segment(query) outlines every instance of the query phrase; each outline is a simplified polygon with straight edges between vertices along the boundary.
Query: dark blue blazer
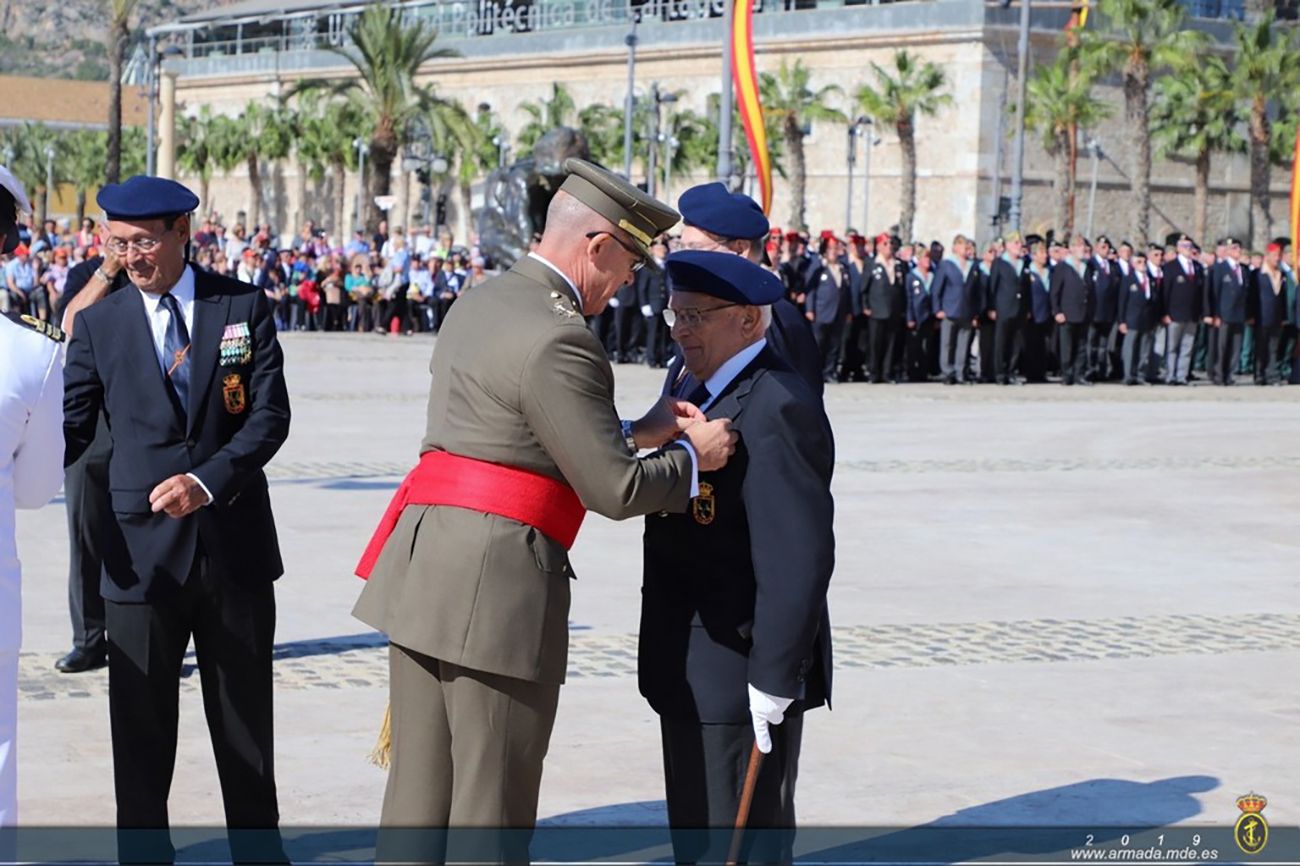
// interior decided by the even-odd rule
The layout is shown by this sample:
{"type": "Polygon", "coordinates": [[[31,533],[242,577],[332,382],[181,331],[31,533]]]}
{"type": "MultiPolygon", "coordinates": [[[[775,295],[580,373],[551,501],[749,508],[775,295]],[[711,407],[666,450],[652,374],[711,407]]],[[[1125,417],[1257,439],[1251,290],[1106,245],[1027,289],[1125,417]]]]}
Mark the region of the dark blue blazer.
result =
{"type": "Polygon", "coordinates": [[[933,278],[930,290],[926,289],[924,278],[916,271],[909,272],[906,278],[907,306],[907,320],[919,328],[923,326],[933,318],[933,278]]]}
{"type": "Polygon", "coordinates": [[[903,319],[907,314],[906,283],[907,272],[906,267],[899,259],[892,260],[893,276],[892,282],[888,277],[885,270],[888,266],[877,259],[868,263],[865,279],[865,305],[871,312],[872,318],[877,321],[903,319]]]}
{"type": "Polygon", "coordinates": [[[1096,257],[1089,259],[1086,279],[1092,287],[1093,304],[1091,321],[1100,324],[1113,323],[1117,320],[1120,289],[1123,275],[1117,263],[1107,262],[1107,270],[1103,271],[1096,257]]]}
{"type": "Polygon", "coordinates": [[[1202,317],[1205,289],[1205,272],[1200,262],[1192,261],[1192,271],[1190,275],[1185,271],[1180,260],[1176,256],[1163,264],[1163,279],[1161,283],[1161,295],[1163,311],[1174,323],[1187,323],[1198,322],[1202,317]]]}
{"type": "Polygon", "coordinates": [[[772,695],[796,698],[793,712],[829,703],[831,691],[831,634],[826,595],[834,564],[833,501],[830,488],[834,456],[833,435],[825,413],[797,375],[767,347],[707,409],[709,418],[731,418],[740,438],[736,451],[722,471],[700,473],[700,494],[683,514],[657,514],[646,518],[638,670],[640,692],[660,716],[707,723],[743,723],[749,720],[747,682],[772,695]]]}
{"type": "Polygon", "coordinates": [[[1082,276],[1068,257],[1059,263],[1051,270],[1049,287],[1052,315],[1064,314],[1067,324],[1086,324],[1092,320],[1092,313],[1095,301],[1092,284],[1089,278],[1090,270],[1086,269],[1082,276]]]}
{"type": "Polygon", "coordinates": [[[825,382],[822,373],[821,355],[809,324],[798,308],[789,300],[781,298],[772,305],[772,321],[766,336],[773,351],[798,373],[820,401],[824,393],[825,382]]]}
{"type": "Polygon", "coordinates": [[[1030,316],[1036,324],[1045,324],[1050,322],[1053,316],[1051,303],[1050,286],[1051,273],[1049,269],[1046,281],[1036,273],[1031,266],[1027,266],[1025,270],[1029,297],[1030,316]]]}
{"type": "Polygon", "coordinates": [[[1019,267],[1000,255],[992,264],[986,302],[988,309],[996,311],[998,318],[1023,319],[1028,309],[1028,304],[1023,277],[1023,262],[1019,267]]]}
{"type": "Polygon", "coordinates": [[[934,280],[931,287],[932,305],[935,312],[942,311],[946,318],[957,320],[970,320],[978,315],[983,302],[980,296],[980,279],[981,273],[977,265],[972,262],[967,276],[963,278],[961,270],[956,262],[945,257],[936,267],[934,280]]]}
{"type": "Polygon", "coordinates": [[[1253,318],[1253,305],[1255,292],[1251,290],[1249,269],[1239,264],[1236,275],[1229,261],[1225,260],[1216,264],[1207,283],[1209,287],[1207,293],[1206,314],[1218,317],[1226,324],[1245,324],[1248,318],[1253,318]]]}
{"type": "Polygon", "coordinates": [[[1148,275],[1147,280],[1150,293],[1150,298],[1143,292],[1136,272],[1130,272],[1123,280],[1120,295],[1117,321],[1124,323],[1131,330],[1148,331],[1153,330],[1159,325],[1163,312],[1160,294],[1152,278],[1148,275]]]}
{"type": "Polygon", "coordinates": [[[109,467],[109,490],[118,531],[106,540],[102,596],[116,602],[141,602],[160,598],[186,582],[200,544],[219,575],[244,584],[271,582],[284,572],[263,468],[286,439],[291,421],[281,352],[266,294],[252,286],[194,268],[196,293],[191,340],[191,384],[188,410],[183,416],[163,378],[141,293],[131,285],[78,314],[65,368],[65,464],[73,463],[93,440],[97,418],[102,407],[114,447],[109,467]],[[180,520],[150,510],[149,495],[156,485],[173,475],[194,473],[212,493],[213,503],[180,520]],[[229,356],[223,364],[221,346],[227,325],[247,325],[252,357],[229,356]]]}
{"type": "Polygon", "coordinates": [[[1290,320],[1287,302],[1286,280],[1284,274],[1280,284],[1280,291],[1275,295],[1269,278],[1262,268],[1254,273],[1257,298],[1255,308],[1258,312],[1257,324],[1263,327],[1279,327],[1290,320]]]}
{"type": "Polygon", "coordinates": [[[805,302],[805,309],[814,314],[814,321],[818,324],[830,324],[843,319],[851,312],[851,286],[850,273],[847,266],[840,266],[841,279],[837,281],[829,267],[819,261],[818,265],[809,277],[805,302]]]}

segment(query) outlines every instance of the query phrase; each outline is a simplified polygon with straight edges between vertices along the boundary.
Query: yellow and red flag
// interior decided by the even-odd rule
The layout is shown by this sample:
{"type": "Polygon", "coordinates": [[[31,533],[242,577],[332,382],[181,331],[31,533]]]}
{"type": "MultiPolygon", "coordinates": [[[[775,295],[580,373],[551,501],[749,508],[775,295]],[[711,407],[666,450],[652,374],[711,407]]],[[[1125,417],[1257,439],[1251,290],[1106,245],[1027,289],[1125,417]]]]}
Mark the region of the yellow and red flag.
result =
{"type": "Polygon", "coordinates": [[[769,151],[759,90],[758,75],[755,64],[753,42],[753,0],[728,0],[736,3],[733,28],[729,37],[732,41],[732,71],[737,101],[759,184],[762,208],[765,214],[770,212],[772,195],[771,159],[769,151]]]}
{"type": "Polygon", "coordinates": [[[1291,247],[1295,262],[1300,265],[1300,123],[1297,126],[1293,165],[1292,184],[1290,202],[1290,213],[1291,247]]]}

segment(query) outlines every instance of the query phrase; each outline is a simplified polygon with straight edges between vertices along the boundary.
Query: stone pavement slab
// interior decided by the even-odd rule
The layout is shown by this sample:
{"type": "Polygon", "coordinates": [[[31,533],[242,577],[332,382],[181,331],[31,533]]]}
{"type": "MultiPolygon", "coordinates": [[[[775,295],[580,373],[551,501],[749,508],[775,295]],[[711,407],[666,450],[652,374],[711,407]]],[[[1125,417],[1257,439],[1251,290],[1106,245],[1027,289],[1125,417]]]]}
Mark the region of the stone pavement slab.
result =
{"type": "MultiPolygon", "coordinates": [[[[1236,819],[1235,798],[1253,789],[1267,795],[1273,825],[1300,824],[1300,699],[1291,683],[1300,660],[1300,389],[976,387],[840,385],[828,388],[827,406],[836,432],[837,566],[830,597],[836,644],[835,707],[809,717],[799,784],[799,820],[809,826],[1030,825],[1224,825],[1236,819]]],[[[385,701],[384,643],[348,613],[359,589],[352,567],[398,480],[414,461],[423,428],[431,340],[291,333],[284,338],[294,419],[290,438],[268,471],[287,572],[278,585],[277,764],[283,821],[290,826],[367,826],[377,820],[384,775],[365,762],[385,701]]],[[[640,526],[591,516],[575,549],[571,664],[542,789],[542,814],[551,826],[663,822],[657,722],[635,689],[640,526]]],[[[19,516],[19,547],[25,570],[24,650],[20,678],[20,819],[30,825],[110,825],[114,817],[104,673],[65,676],[51,668],[69,642],[66,603],[67,539],[62,505],[19,516]]],[[[177,824],[221,824],[221,802],[198,694],[197,672],[187,668],[172,815],[177,824]]],[[[638,414],[655,399],[662,373],[620,365],[618,405],[625,417],[638,414]]],[[[345,836],[320,840],[338,854],[355,841],[345,836]]]]}

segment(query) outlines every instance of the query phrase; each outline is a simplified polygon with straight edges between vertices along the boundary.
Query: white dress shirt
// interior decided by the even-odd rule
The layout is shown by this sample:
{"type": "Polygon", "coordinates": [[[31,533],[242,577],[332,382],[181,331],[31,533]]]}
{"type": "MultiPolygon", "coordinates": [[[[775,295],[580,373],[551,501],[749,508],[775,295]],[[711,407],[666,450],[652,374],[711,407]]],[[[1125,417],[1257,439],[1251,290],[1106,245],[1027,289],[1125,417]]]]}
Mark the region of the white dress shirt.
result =
{"type": "MultiPolygon", "coordinates": [[[[173,359],[167,357],[165,347],[166,333],[172,315],[162,303],[162,295],[149,294],[137,288],[142,300],[162,375],[166,377],[173,359]]],[[[186,328],[186,332],[192,339],[195,307],[195,277],[191,266],[187,265],[178,281],[169,292],[179,303],[186,328]]],[[[214,500],[211,491],[203,481],[192,473],[186,473],[187,477],[193,479],[203,491],[209,504],[214,500]]],[[[194,367],[194,361],[191,355],[191,371],[194,367]]]]}

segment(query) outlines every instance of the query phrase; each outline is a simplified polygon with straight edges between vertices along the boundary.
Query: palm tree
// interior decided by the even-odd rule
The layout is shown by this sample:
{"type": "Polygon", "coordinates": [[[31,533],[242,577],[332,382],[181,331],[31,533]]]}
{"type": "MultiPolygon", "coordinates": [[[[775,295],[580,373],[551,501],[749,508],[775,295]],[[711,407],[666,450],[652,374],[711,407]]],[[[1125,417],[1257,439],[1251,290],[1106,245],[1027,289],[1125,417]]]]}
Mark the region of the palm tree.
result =
{"type": "Polygon", "coordinates": [[[130,37],[129,20],[139,0],[108,0],[109,24],[106,39],[109,67],[109,100],[107,150],[104,175],[107,183],[119,183],[121,176],[122,120],[121,102],[122,98],[122,75],[124,58],[130,37]]]}
{"type": "Polygon", "coordinates": [[[369,136],[370,131],[365,125],[366,110],[354,100],[348,99],[321,100],[310,96],[299,105],[299,132],[296,144],[296,152],[302,168],[313,181],[319,184],[328,170],[333,179],[329,230],[340,243],[347,238],[345,181],[347,172],[357,168],[357,152],[353,143],[356,138],[369,136]]]}
{"type": "Polygon", "coordinates": [[[1082,42],[1083,54],[1099,73],[1119,72],[1122,76],[1125,105],[1124,127],[1129,138],[1130,180],[1134,196],[1134,238],[1149,238],[1151,201],[1150,180],[1152,141],[1149,114],[1153,74],[1158,70],[1176,67],[1197,56],[1207,43],[1205,33],[1185,28],[1186,11],[1176,0],[1100,0],[1099,12],[1106,26],[1084,32],[1082,42]]]}
{"type": "Polygon", "coordinates": [[[932,117],[942,108],[952,104],[952,95],[942,92],[948,83],[944,71],[934,62],[922,62],[918,56],[901,49],[895,52],[892,71],[875,63],[871,63],[876,79],[876,86],[864,85],[856,91],[855,100],[860,110],[881,125],[895,129],[899,137],[902,161],[901,202],[899,228],[901,237],[912,238],[916,207],[916,160],[915,123],[918,115],[932,117]]]}
{"type": "Polygon", "coordinates": [[[1235,39],[1237,47],[1234,83],[1239,98],[1249,106],[1250,196],[1250,238],[1253,247],[1262,248],[1273,233],[1269,183],[1270,178],[1269,149],[1271,138],[1271,123],[1268,113],[1269,102],[1282,94],[1290,95],[1300,84],[1300,56],[1291,30],[1275,26],[1274,15],[1271,11],[1253,25],[1235,25],[1235,39]]]}
{"type": "Polygon", "coordinates": [[[810,70],[798,59],[792,69],[785,60],[776,74],[764,72],[760,74],[760,93],[765,116],[770,115],[779,122],[782,137],[791,162],[792,189],[791,224],[796,227],[805,226],[806,198],[806,164],[804,141],[811,123],[819,121],[846,123],[847,119],[843,112],[826,104],[831,94],[843,94],[838,85],[830,85],[814,90],[810,83],[810,70]]]}
{"type": "Polygon", "coordinates": [[[460,56],[454,49],[436,46],[438,31],[424,20],[405,25],[401,8],[375,2],[354,19],[348,30],[348,45],[331,50],[346,58],[357,69],[357,77],[330,81],[315,79],[300,82],[290,94],[320,91],[346,97],[355,96],[366,110],[366,126],[371,130],[369,148],[371,169],[367,223],[373,227],[381,217],[374,198],[389,195],[392,167],[412,118],[418,114],[428,115],[435,106],[444,102],[430,85],[418,85],[415,79],[421,67],[432,59],[460,56]]]}
{"type": "Polygon", "coordinates": [[[562,83],[552,83],[551,97],[522,102],[519,107],[530,117],[517,136],[517,145],[521,153],[531,152],[538,139],[552,128],[559,126],[572,125],[576,117],[577,106],[569,90],[562,83]]]}
{"type": "Polygon", "coordinates": [[[1161,158],[1173,156],[1191,160],[1195,163],[1194,236],[1204,244],[1207,235],[1208,195],[1212,159],[1215,153],[1240,152],[1245,146],[1236,128],[1240,121],[1230,73],[1226,63],[1217,56],[1192,58],[1158,82],[1151,117],[1157,156],[1161,158]]]}
{"type": "Polygon", "coordinates": [[[39,225],[44,222],[46,215],[45,203],[46,199],[48,150],[53,147],[55,156],[53,162],[55,186],[60,182],[64,166],[63,147],[59,135],[41,123],[26,122],[20,126],[11,128],[5,135],[4,144],[0,151],[13,150],[13,158],[8,166],[11,171],[25,186],[34,209],[34,224],[39,225]]]}
{"type": "MultiPolygon", "coordinates": [[[[623,166],[624,160],[624,132],[625,110],[601,103],[594,103],[583,108],[578,114],[578,127],[586,138],[592,159],[599,164],[623,166]]],[[[648,124],[648,107],[645,99],[637,98],[633,114],[633,158],[645,157],[646,153],[644,146],[648,124]]]]}
{"type": "MultiPolygon", "coordinates": [[[[710,168],[716,164],[719,150],[721,101],[720,94],[712,93],[706,97],[705,131],[708,138],[696,145],[700,150],[703,167],[710,168]]],[[[783,129],[783,119],[766,110],[763,117],[772,171],[784,180],[788,178],[785,166],[786,158],[783,129]]],[[[733,134],[733,178],[747,178],[751,172],[752,155],[744,139],[744,127],[739,108],[733,104],[733,114],[731,127],[733,134]],[[737,138],[742,142],[738,148],[734,143],[737,138]]]]}
{"type": "Polygon", "coordinates": [[[497,168],[501,157],[500,147],[507,139],[507,134],[497,118],[492,113],[488,104],[480,104],[468,127],[464,129],[457,154],[457,176],[462,212],[465,216],[467,226],[471,217],[473,181],[497,168]]]}
{"type": "Polygon", "coordinates": [[[81,130],[64,136],[63,165],[63,174],[76,188],[76,224],[80,224],[85,215],[88,190],[102,183],[107,150],[107,132],[81,130]]]}
{"type": "MultiPolygon", "coordinates": [[[[209,154],[215,166],[225,177],[243,162],[243,142],[246,136],[241,122],[226,115],[218,115],[213,118],[213,127],[211,131],[212,143],[209,149],[209,154]]],[[[211,212],[214,208],[207,202],[202,202],[207,212],[211,212]]]]}
{"type": "Polygon", "coordinates": [[[661,198],[671,200],[671,181],[674,176],[688,175],[697,170],[707,170],[716,164],[718,131],[708,116],[698,114],[690,109],[674,110],[666,116],[663,126],[663,132],[667,144],[663,152],[663,189],[661,198]]]}
{"type": "Polygon", "coordinates": [[[177,155],[177,166],[184,175],[198,178],[200,186],[199,197],[203,208],[210,211],[209,193],[212,174],[218,163],[216,150],[225,144],[221,139],[221,129],[223,117],[213,114],[209,105],[202,105],[195,116],[182,119],[180,123],[179,145],[177,155]]]}
{"type": "Polygon", "coordinates": [[[1081,68],[1072,51],[1063,47],[1053,63],[1039,66],[1026,83],[1025,123],[1027,128],[1041,134],[1044,148],[1056,161],[1053,183],[1056,201],[1053,224],[1061,238],[1067,236],[1074,231],[1074,192],[1077,175],[1078,149],[1076,129],[1094,126],[1110,114],[1110,107],[1093,96],[1093,77],[1081,68]]]}
{"type": "Polygon", "coordinates": [[[282,106],[275,105],[269,106],[255,100],[249,102],[236,122],[241,134],[226,142],[233,148],[236,159],[246,164],[251,195],[251,200],[248,210],[248,220],[251,225],[259,225],[263,200],[263,180],[260,162],[264,159],[273,162],[285,158],[291,149],[294,136],[293,116],[282,106]]]}

